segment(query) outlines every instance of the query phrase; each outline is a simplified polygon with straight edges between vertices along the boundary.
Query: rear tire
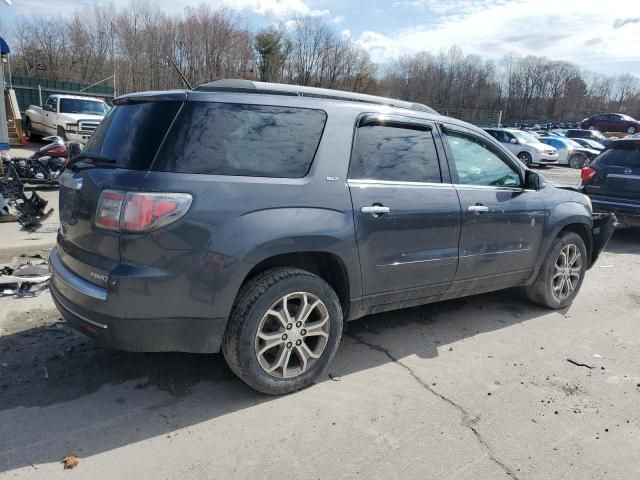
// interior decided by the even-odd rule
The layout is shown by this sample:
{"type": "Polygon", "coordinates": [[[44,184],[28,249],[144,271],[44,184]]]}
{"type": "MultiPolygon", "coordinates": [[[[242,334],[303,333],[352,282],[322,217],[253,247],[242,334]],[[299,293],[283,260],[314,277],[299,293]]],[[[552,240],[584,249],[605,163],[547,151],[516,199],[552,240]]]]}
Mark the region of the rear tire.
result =
{"type": "Polygon", "coordinates": [[[268,270],[253,277],[241,288],[233,308],[222,345],[223,354],[230,368],[241,380],[260,392],[273,395],[287,394],[307,387],[323,374],[336,352],[342,336],[343,316],[339,300],[334,290],[322,278],[302,270],[288,267],[268,270]]]}
{"type": "Polygon", "coordinates": [[[555,310],[564,308],[571,304],[580,290],[585,275],[588,258],[586,248],[582,237],[573,232],[565,232],[555,239],[543,263],[536,279],[533,284],[524,288],[529,299],[535,303],[555,310]]]}
{"type": "Polygon", "coordinates": [[[518,158],[529,168],[532,164],[532,158],[530,154],[526,152],[522,152],[518,154],[518,158]]]}

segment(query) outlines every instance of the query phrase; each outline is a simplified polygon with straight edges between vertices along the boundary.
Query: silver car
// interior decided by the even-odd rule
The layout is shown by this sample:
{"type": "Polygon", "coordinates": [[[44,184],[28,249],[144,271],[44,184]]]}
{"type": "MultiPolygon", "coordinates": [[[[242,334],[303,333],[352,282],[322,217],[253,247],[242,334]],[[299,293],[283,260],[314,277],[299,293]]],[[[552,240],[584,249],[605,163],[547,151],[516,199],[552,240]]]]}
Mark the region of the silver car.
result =
{"type": "Polygon", "coordinates": [[[530,133],[515,129],[499,128],[487,128],[486,131],[495,138],[502,143],[522,161],[526,166],[537,165],[557,164],[559,157],[558,151],[553,147],[543,143],[530,133]]]}
{"type": "Polygon", "coordinates": [[[558,164],[567,165],[573,168],[580,169],[589,164],[591,160],[597,156],[601,151],[584,147],[572,139],[561,137],[546,137],[541,139],[541,141],[548,145],[553,147],[558,151],[559,155],[558,164]]]}

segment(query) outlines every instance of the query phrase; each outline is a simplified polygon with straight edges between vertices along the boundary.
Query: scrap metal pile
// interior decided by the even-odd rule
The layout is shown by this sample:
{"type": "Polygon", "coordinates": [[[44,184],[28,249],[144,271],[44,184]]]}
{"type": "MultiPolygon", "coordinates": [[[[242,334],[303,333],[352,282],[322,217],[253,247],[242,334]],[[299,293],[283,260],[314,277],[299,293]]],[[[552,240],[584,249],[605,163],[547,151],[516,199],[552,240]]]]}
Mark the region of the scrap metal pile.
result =
{"type": "Polygon", "coordinates": [[[50,216],[53,212],[52,208],[45,210],[48,202],[33,191],[29,197],[24,193],[24,186],[18,175],[12,161],[3,160],[0,164],[0,220],[10,221],[14,219],[10,211],[10,207],[16,210],[15,218],[25,229],[34,230],[38,228],[44,220],[50,216]]]}
{"type": "Polygon", "coordinates": [[[24,254],[19,257],[15,258],[7,265],[0,265],[0,297],[9,296],[21,298],[37,296],[48,291],[49,285],[50,275],[46,261],[42,255],[38,254],[30,255],[24,254]]]}

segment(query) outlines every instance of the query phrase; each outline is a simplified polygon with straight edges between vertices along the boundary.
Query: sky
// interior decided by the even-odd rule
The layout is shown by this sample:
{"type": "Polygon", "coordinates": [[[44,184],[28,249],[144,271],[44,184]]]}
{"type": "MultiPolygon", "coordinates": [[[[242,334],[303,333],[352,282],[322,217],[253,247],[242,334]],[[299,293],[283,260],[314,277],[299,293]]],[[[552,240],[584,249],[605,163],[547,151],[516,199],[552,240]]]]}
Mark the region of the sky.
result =
{"type": "MultiPolygon", "coordinates": [[[[248,16],[250,28],[257,29],[268,24],[284,22],[298,15],[314,15],[332,23],[341,35],[349,38],[368,51],[375,62],[383,65],[400,54],[428,51],[437,52],[456,44],[467,54],[476,54],[487,59],[500,59],[506,54],[535,55],[573,62],[585,70],[611,74],[630,73],[640,77],[640,0],[359,0],[207,0],[213,6],[223,6],[248,16]]],[[[56,15],[70,15],[81,5],[91,5],[95,0],[10,0],[11,6],[0,0],[0,23],[5,31],[21,16],[56,15]]],[[[179,14],[186,6],[200,4],[200,0],[153,0],[164,12],[179,14]]],[[[130,0],[112,0],[117,7],[127,5],[130,0]]]]}

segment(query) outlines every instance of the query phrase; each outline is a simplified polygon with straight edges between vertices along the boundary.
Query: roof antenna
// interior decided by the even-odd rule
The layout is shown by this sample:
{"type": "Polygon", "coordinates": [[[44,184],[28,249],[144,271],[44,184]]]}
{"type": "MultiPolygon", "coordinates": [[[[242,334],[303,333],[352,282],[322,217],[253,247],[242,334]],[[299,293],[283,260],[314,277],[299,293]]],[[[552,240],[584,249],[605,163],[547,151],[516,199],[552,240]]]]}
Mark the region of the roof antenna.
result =
{"type": "Polygon", "coordinates": [[[168,57],[168,59],[174,67],[190,91],[194,89],[185,76],[172,58],[168,57]]]}

